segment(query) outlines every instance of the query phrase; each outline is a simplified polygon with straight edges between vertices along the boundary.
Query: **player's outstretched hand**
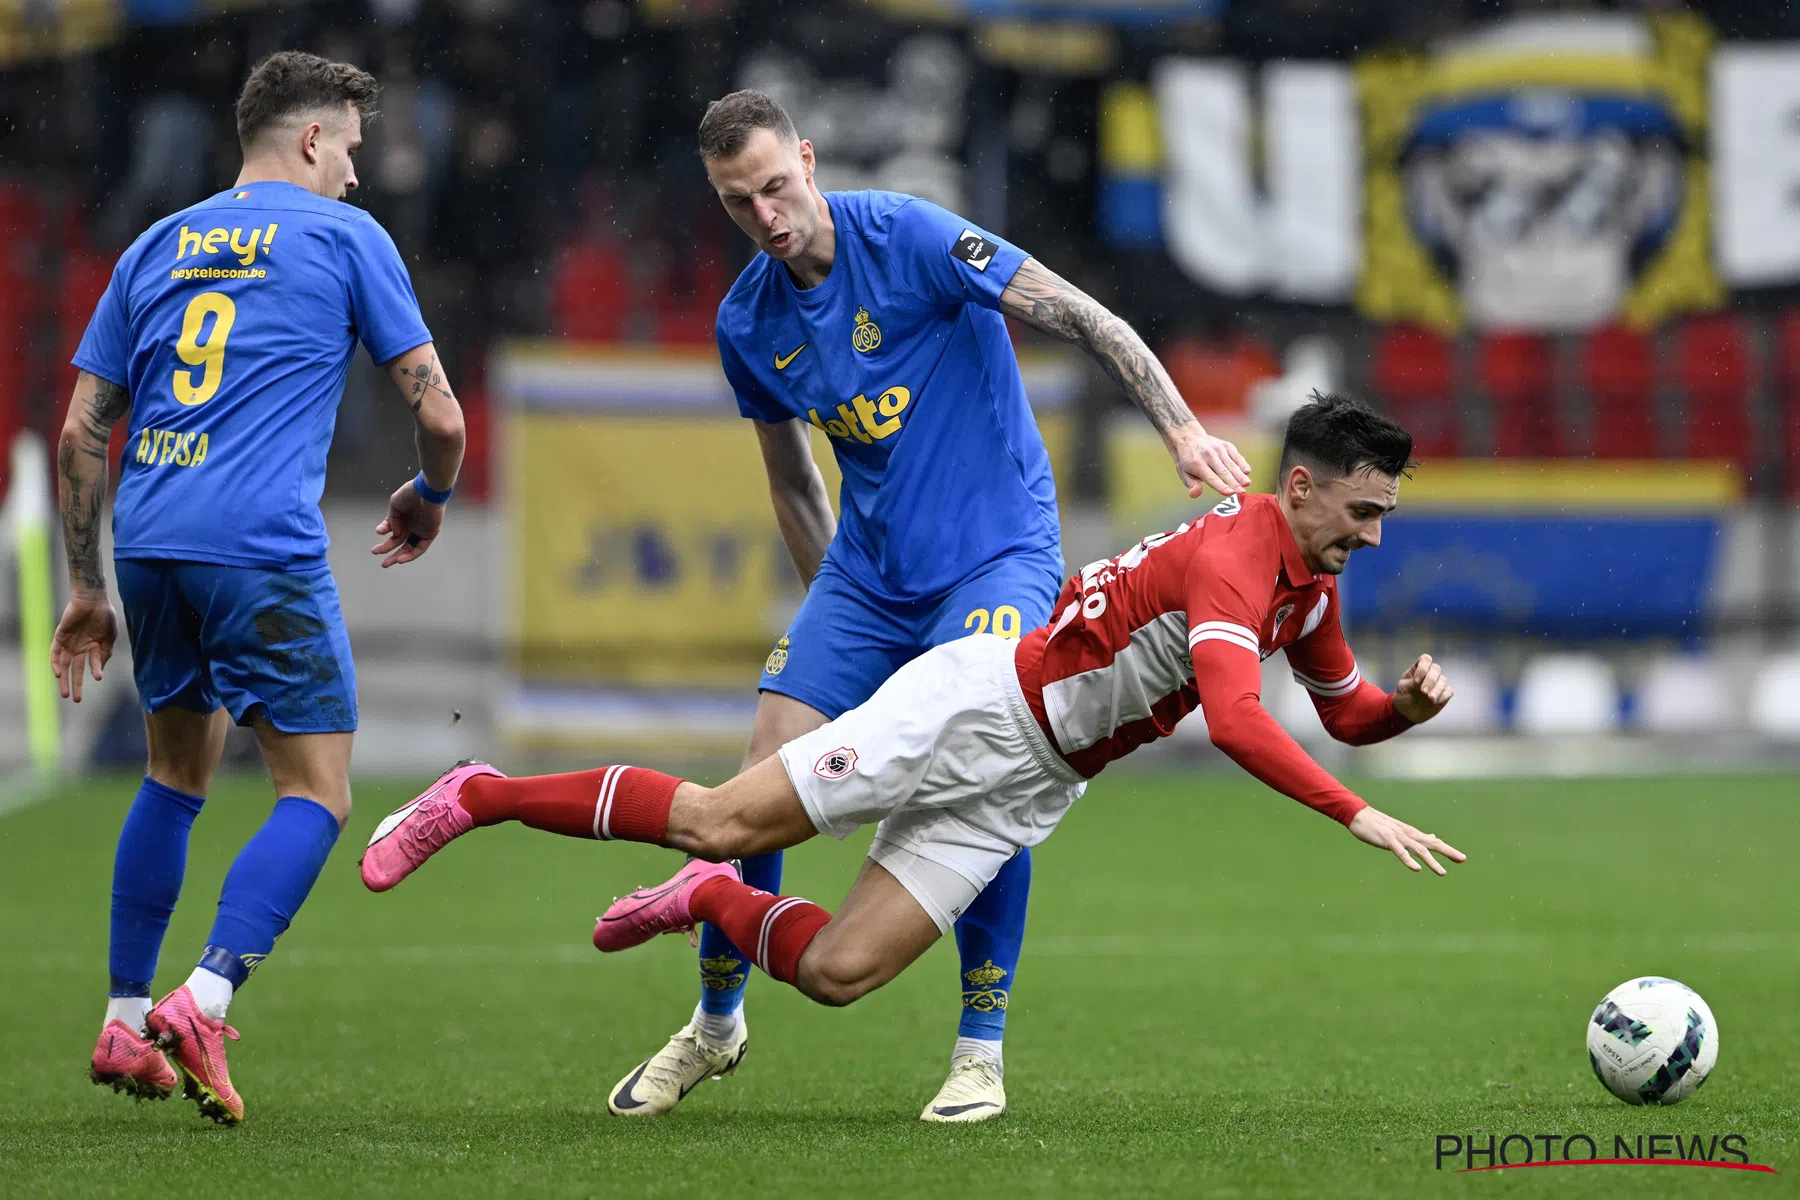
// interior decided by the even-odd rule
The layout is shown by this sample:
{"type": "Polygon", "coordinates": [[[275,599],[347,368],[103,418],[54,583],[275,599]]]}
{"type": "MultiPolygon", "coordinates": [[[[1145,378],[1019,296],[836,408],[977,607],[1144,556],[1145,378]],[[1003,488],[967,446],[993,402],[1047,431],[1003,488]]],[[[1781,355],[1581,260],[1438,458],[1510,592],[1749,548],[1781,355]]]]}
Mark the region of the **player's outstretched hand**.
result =
{"type": "Polygon", "coordinates": [[[401,486],[391,497],[387,516],[376,526],[376,532],[385,539],[371,548],[372,555],[386,555],[380,565],[385,568],[410,562],[422,556],[441,531],[445,505],[432,503],[424,499],[410,481],[401,486]]]}
{"type": "Polygon", "coordinates": [[[71,598],[56,628],[51,649],[51,665],[57,679],[61,696],[80,703],[84,673],[90,671],[95,682],[101,680],[104,666],[112,654],[117,634],[117,617],[104,593],[97,596],[77,595],[71,598]]]}
{"type": "Polygon", "coordinates": [[[1433,834],[1425,833],[1372,807],[1365,807],[1349,822],[1348,829],[1353,835],[1370,845],[1389,850],[1411,871],[1420,871],[1421,867],[1414,855],[1424,859],[1434,873],[1443,876],[1447,872],[1433,855],[1434,851],[1457,863],[1466,862],[1466,855],[1433,834]]]}
{"type": "Polygon", "coordinates": [[[1394,698],[1394,708],[1415,725],[1430,719],[1443,710],[1453,697],[1454,691],[1439,666],[1429,654],[1420,656],[1399,681],[1394,698]]]}
{"type": "MultiPolygon", "coordinates": [[[[1208,485],[1223,495],[1235,495],[1247,491],[1250,480],[1250,466],[1232,442],[1208,434],[1191,432],[1179,438],[1172,450],[1182,483],[1188,487],[1190,497],[1198,498],[1208,485]]],[[[1188,430],[1198,429],[1198,425],[1189,425],[1188,430]]]]}

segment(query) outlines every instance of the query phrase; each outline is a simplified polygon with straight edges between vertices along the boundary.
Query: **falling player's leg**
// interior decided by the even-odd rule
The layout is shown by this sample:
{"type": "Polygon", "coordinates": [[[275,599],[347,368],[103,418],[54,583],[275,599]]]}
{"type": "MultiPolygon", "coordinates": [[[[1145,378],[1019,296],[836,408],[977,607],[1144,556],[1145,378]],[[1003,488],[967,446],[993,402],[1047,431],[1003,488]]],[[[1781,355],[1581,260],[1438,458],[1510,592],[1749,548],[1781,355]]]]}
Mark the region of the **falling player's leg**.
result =
{"type": "MultiPolygon", "coordinates": [[[[628,1073],[609,1091],[608,1106],[615,1115],[652,1116],[666,1114],[700,1083],[735,1072],[747,1052],[748,1036],[743,1002],[750,975],[749,958],[718,926],[708,923],[700,927],[699,955],[700,997],[692,1016],[659,1050],[628,1073]]],[[[781,744],[826,722],[825,713],[779,692],[765,691],[760,695],[751,737],[742,765],[745,770],[771,756],[781,744]]],[[[784,856],[782,851],[748,857],[741,862],[741,878],[749,886],[772,894],[780,892],[784,856]]]]}
{"type": "Polygon", "coordinates": [[[190,827],[200,809],[220,755],[227,726],[222,710],[207,714],[172,708],[146,716],[148,770],[121,830],[116,851],[112,895],[109,964],[111,981],[103,1028],[90,1063],[91,1080],[139,1098],[166,1098],[178,1081],[174,1070],[149,1038],[145,1020],[151,1008],[150,991],[161,946],[184,880],[190,827]]]}
{"type": "Polygon", "coordinates": [[[278,797],[268,819],[238,854],[226,876],[209,941],[188,980],[154,1006],[146,1022],[184,1077],[185,1091],[205,1116],[224,1124],[242,1121],[245,1106],[229,1077],[224,1040],[238,1036],[224,1021],[236,991],[271,951],[306,899],[351,811],[349,764],[356,720],[355,675],[334,582],[327,570],[280,572],[190,563],[178,566],[181,588],[198,625],[200,645],[212,686],[231,717],[255,730],[278,797]]]}
{"type": "MultiPolygon", "coordinates": [[[[892,604],[873,597],[864,586],[828,561],[819,570],[790,626],[771,651],[759,682],[759,699],[750,743],[742,764],[745,770],[767,758],[782,744],[867,701],[885,679],[923,647],[918,636],[892,604]]],[[[617,1115],[647,1116],[665,1114],[698,1083],[737,1068],[747,1047],[744,997],[751,973],[748,955],[713,924],[703,924],[699,944],[700,996],[690,1020],[655,1054],[635,1068],[609,1093],[609,1108],[617,1115]]],[[[783,863],[780,852],[743,859],[742,878],[750,886],[773,894],[780,891],[783,863]]]]}

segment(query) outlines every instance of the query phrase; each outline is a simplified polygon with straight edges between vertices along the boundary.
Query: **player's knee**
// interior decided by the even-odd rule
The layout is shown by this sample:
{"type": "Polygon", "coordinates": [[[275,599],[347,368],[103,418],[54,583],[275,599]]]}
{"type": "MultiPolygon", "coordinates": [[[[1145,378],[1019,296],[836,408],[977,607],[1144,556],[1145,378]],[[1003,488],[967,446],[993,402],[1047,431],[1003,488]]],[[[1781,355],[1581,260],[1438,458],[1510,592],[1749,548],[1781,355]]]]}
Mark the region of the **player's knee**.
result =
{"type": "Polygon", "coordinates": [[[746,856],[745,848],[749,831],[743,824],[726,815],[716,815],[704,818],[688,830],[679,848],[697,857],[714,862],[723,862],[746,856]]]}
{"type": "Polygon", "coordinates": [[[878,957],[862,949],[836,948],[815,942],[801,959],[796,982],[802,992],[818,1003],[835,1007],[848,1006],[881,986],[887,980],[878,957]]]}

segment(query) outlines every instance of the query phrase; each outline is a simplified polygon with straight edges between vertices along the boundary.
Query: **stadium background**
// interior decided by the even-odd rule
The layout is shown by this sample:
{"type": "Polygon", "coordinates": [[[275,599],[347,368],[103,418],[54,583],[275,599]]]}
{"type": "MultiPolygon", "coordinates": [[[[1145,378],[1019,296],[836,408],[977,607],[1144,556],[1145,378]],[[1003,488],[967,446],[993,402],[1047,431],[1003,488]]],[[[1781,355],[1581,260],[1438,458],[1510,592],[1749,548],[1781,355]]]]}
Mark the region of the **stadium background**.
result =
{"type": "MultiPolygon", "coordinates": [[[[62,770],[32,779],[29,707],[41,693],[45,602],[31,515],[49,503],[26,454],[0,459],[0,941],[15,1019],[1,1031],[0,1153],[10,1194],[138,1194],[220,1177],[297,1195],[724,1194],[733,1178],[760,1194],[963,1192],[1386,1195],[1441,1189],[1433,1138],[1452,1131],[1746,1134],[1753,1159],[1790,1169],[1800,897],[1789,836],[1800,742],[1800,87],[1800,14],[1787,2],[1403,3],[1399,0],[711,2],[20,0],[0,3],[0,445],[54,437],[73,378],[67,361],[120,248],[152,219],[230,182],[237,163],[229,106],[250,61],[292,46],[363,63],[386,85],[356,193],[397,238],[468,416],[471,449],[444,538],[415,566],[383,573],[364,554],[387,493],[415,469],[408,419],[379,372],[359,359],[341,407],[325,511],[360,670],[357,815],[301,918],[235,1008],[234,1069],[253,1116],[226,1136],[164,1106],[115,1108],[78,1071],[98,1010],[110,847],[142,761],[142,734],[124,658],[38,749],[62,770]],[[1426,459],[1374,552],[1345,577],[1351,641],[1376,679],[1422,648],[1446,658],[1459,698],[1425,731],[1352,755],[1330,744],[1283,671],[1266,679],[1276,715],[1363,792],[1475,855],[1450,881],[1411,879],[1229,768],[1199,727],[1108,772],[1039,853],[1030,931],[1008,1036],[1008,1117],[942,1138],[911,1119],[938,1079],[956,997],[949,950],[843,1013],[757,984],[758,1056],[661,1125],[606,1121],[603,1090],[692,1003],[691,953],[674,939],[615,961],[589,952],[583,919],[600,899],[666,868],[665,855],[502,831],[386,898],[361,891],[351,847],[444,762],[482,753],[515,769],[625,759],[726,770],[744,744],[756,673],[800,597],[770,515],[758,459],[709,348],[714,307],[748,250],[706,189],[692,140],[705,101],[747,83],[775,91],[820,150],[823,187],[889,186],[929,195],[1016,241],[1138,325],[1209,426],[1239,439],[1269,485],[1274,429],[1312,386],[1346,386],[1407,420],[1426,459]],[[1718,1082],[1671,1115],[1618,1106],[1589,1079],[1577,1027],[1619,980],[1661,972],[1706,994],[1725,1032],[1718,1082]]],[[[1020,331],[1028,386],[1057,467],[1071,570],[1190,513],[1143,421],[1084,358],[1020,331]]],[[[185,970],[226,864],[268,802],[253,746],[236,736],[195,845],[159,988],[185,970]]],[[[856,840],[791,855],[788,887],[832,904],[861,854],[856,840]]],[[[1533,1194],[1643,1194],[1636,1174],[1525,1172],[1533,1194]]]]}
{"type": "MultiPolygon", "coordinates": [[[[368,65],[386,86],[355,194],[395,233],[469,415],[472,444],[449,535],[413,570],[381,574],[360,558],[362,536],[412,453],[404,413],[360,359],[341,408],[326,511],[363,676],[364,769],[416,768],[462,752],[590,755],[618,743],[730,757],[747,728],[751,681],[799,595],[764,497],[760,467],[710,350],[711,313],[749,249],[710,197],[691,142],[705,100],[752,83],[779,94],[819,149],[823,187],[889,186],[926,194],[1011,237],[1137,324],[1204,419],[1254,450],[1267,487],[1272,429],[1312,385],[1344,386],[1382,403],[1416,429],[1425,461],[1383,548],[1348,577],[1349,614],[1359,649],[1384,676],[1416,645],[1456,667],[1461,695],[1440,736],[1366,756],[1381,771],[1646,768],[1767,758],[1800,734],[1794,653],[1800,550],[1800,217],[1790,201],[1800,142],[1788,124],[1800,21],[1783,5],[1446,4],[558,3],[384,1],[295,5],[158,3],[11,5],[0,18],[0,437],[56,430],[72,373],[65,363],[120,248],[149,221],[228,182],[237,165],[229,103],[248,63],[273,47],[299,45],[368,65]]],[[[1018,339],[1060,480],[1071,568],[1184,515],[1153,438],[1084,358],[1024,331],[1018,339]]],[[[142,749],[124,672],[61,731],[64,764],[130,764],[142,749]]],[[[1271,706],[1310,742],[1322,735],[1301,694],[1271,672],[1271,706]]],[[[0,757],[23,759],[23,699],[0,717],[0,757]]],[[[1174,752],[1206,756],[1199,728],[1174,752]]]]}

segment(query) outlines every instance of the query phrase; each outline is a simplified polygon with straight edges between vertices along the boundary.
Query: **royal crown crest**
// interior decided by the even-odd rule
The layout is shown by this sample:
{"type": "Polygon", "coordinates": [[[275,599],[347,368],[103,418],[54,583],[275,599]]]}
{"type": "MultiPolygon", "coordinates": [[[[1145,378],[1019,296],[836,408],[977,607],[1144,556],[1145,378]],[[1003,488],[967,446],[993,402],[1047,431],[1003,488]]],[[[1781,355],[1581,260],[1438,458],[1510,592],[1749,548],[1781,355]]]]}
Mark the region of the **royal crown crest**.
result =
{"type": "Polygon", "coordinates": [[[972,987],[989,988],[1007,976],[1007,971],[994,965],[990,958],[982,966],[969,971],[964,974],[965,981],[972,987]]]}
{"type": "Polygon", "coordinates": [[[867,353],[878,347],[881,343],[882,337],[880,328],[873,322],[866,308],[859,307],[855,315],[856,325],[852,336],[853,346],[858,352],[867,353]]]}

